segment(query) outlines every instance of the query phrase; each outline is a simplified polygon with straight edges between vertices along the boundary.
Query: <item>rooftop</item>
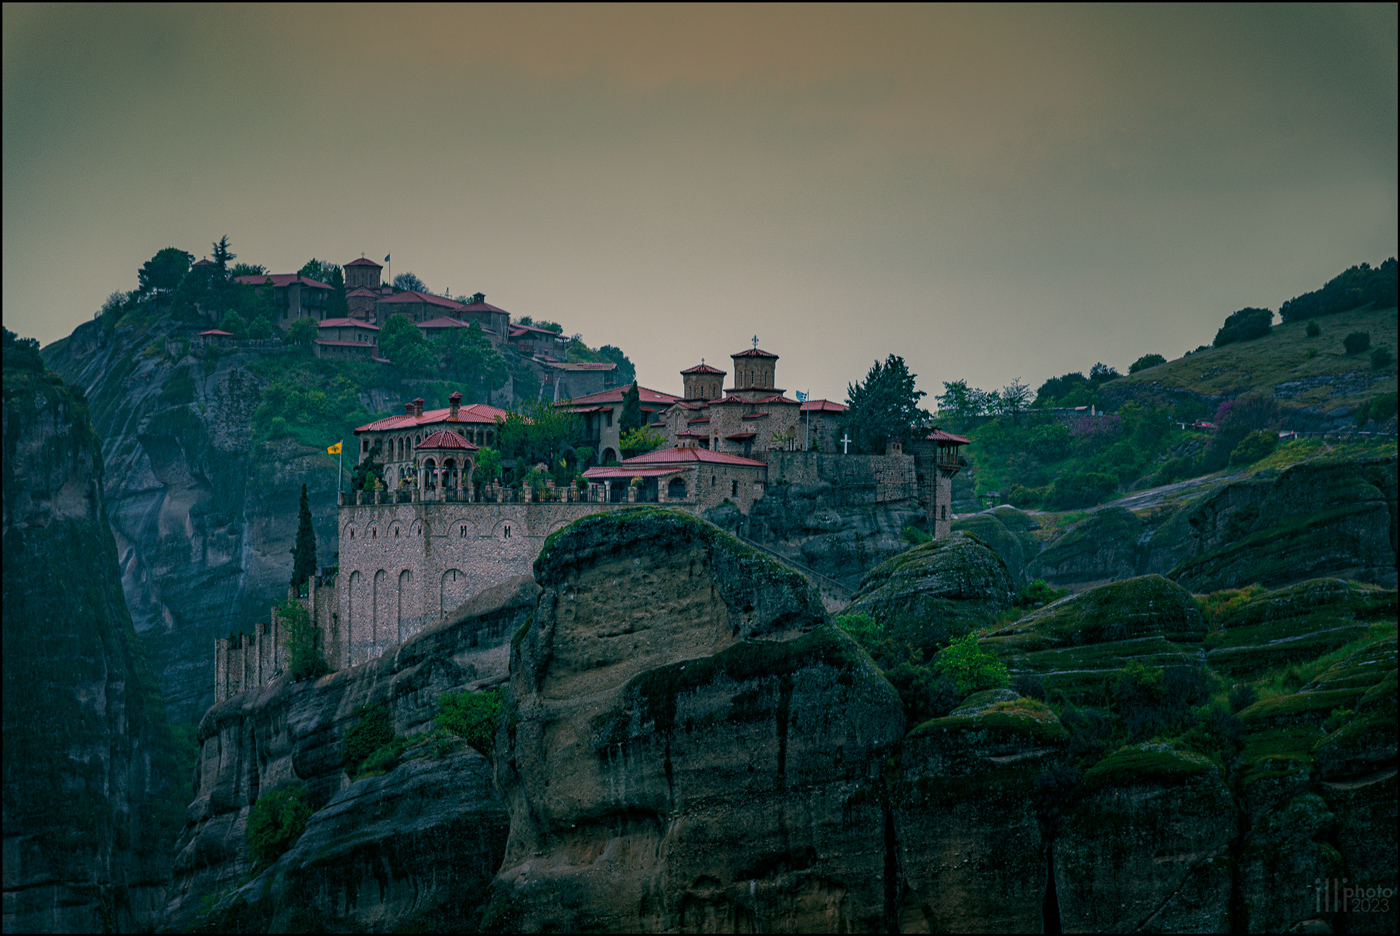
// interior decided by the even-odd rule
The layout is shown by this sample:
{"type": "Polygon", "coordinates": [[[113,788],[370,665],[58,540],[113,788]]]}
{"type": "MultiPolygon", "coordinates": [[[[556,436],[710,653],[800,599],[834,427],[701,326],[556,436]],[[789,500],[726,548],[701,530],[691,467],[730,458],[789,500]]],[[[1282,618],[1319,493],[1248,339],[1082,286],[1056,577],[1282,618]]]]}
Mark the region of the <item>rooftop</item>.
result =
{"type": "Polygon", "coordinates": [[[249,285],[271,285],[277,288],[285,287],[294,283],[298,283],[313,288],[332,290],[331,285],[296,274],[254,274],[234,278],[238,283],[249,285]]]}
{"type": "Polygon", "coordinates": [[[708,374],[725,375],[727,372],[702,363],[701,364],[679,372],[683,375],[698,374],[708,374]]]}
{"type": "Polygon", "coordinates": [[[345,264],[345,266],[372,266],[378,268],[382,268],[382,265],[369,259],[363,257],[352,261],[345,264]]]}
{"type": "Polygon", "coordinates": [[[970,440],[963,436],[950,433],[935,428],[925,439],[945,444],[970,444],[970,440]]]}
{"type": "Polygon", "coordinates": [[[319,323],[319,328],[342,327],[350,327],[363,328],[377,331],[379,326],[355,319],[347,318],[335,318],[333,319],[325,319],[319,323]]]}
{"type": "Polygon", "coordinates": [[[824,399],[817,400],[809,400],[801,404],[801,410],[804,412],[824,412],[843,413],[847,411],[848,407],[842,404],[832,401],[824,399]]]}
{"type": "Polygon", "coordinates": [[[439,449],[456,449],[472,451],[477,451],[478,447],[470,443],[464,437],[453,431],[444,429],[433,433],[416,446],[416,450],[439,449]]]}
{"type": "Polygon", "coordinates": [[[455,311],[465,311],[466,307],[462,303],[443,297],[415,290],[409,290],[380,298],[379,305],[394,304],[407,304],[422,303],[437,306],[455,311]]]}
{"type": "MultiPolygon", "coordinates": [[[[555,405],[568,406],[576,406],[606,403],[621,403],[625,395],[634,384],[629,384],[565,400],[555,405]]],[[[668,406],[678,402],[678,397],[639,386],[639,399],[642,404],[661,404],[668,406]]]]}
{"type": "Polygon", "coordinates": [[[404,414],[387,417],[354,429],[354,433],[389,431],[398,430],[437,423],[494,424],[498,417],[502,419],[509,415],[508,411],[485,404],[478,403],[460,407],[457,418],[452,420],[450,408],[426,411],[420,416],[404,414]]]}
{"type": "Polygon", "coordinates": [[[732,354],[730,358],[761,358],[776,359],[780,356],[755,347],[748,350],[732,354]]]}

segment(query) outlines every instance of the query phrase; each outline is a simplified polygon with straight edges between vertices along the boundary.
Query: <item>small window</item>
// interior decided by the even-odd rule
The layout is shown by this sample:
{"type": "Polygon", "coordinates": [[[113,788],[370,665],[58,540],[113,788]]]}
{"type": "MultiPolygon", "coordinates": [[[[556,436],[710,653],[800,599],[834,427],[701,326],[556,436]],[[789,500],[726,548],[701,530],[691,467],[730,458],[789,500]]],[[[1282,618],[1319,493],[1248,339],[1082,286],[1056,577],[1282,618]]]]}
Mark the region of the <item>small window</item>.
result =
{"type": "Polygon", "coordinates": [[[731,496],[737,496],[737,491],[738,485],[737,480],[731,480],[731,496]]]}
{"type": "Polygon", "coordinates": [[[511,534],[511,529],[509,524],[506,524],[503,528],[503,538],[509,538],[511,534]]]}
{"type": "Polygon", "coordinates": [[[941,519],[947,520],[947,505],[941,505],[941,519]]]}
{"type": "Polygon", "coordinates": [[[460,528],[460,538],[466,538],[468,534],[467,531],[468,529],[466,525],[462,525],[460,528]]]}
{"type": "Polygon", "coordinates": [[[400,536],[400,530],[397,528],[394,529],[394,535],[396,539],[400,536]]]}

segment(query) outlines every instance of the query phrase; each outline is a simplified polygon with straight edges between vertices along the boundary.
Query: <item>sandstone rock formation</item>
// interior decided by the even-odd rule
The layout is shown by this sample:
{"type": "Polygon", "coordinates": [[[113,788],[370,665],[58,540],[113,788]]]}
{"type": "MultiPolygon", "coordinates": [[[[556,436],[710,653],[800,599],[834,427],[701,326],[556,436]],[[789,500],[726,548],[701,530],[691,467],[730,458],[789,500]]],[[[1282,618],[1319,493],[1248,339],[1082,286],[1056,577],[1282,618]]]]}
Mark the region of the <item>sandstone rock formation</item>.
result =
{"type": "Polygon", "coordinates": [[[978,537],[1003,560],[1016,588],[1023,588],[1034,576],[1028,575],[1028,566],[1041,550],[1041,543],[1034,533],[1041,526],[1030,515],[1009,506],[999,507],[959,519],[952,524],[952,531],[965,531],[978,537]]]}
{"type": "Polygon", "coordinates": [[[935,630],[941,633],[940,643],[964,634],[1011,606],[1015,592],[1013,581],[1002,559],[977,537],[965,532],[957,532],[903,552],[868,572],[846,612],[870,614],[888,629],[935,630]]]}
{"type": "Polygon", "coordinates": [[[887,838],[892,816],[878,794],[884,765],[904,731],[898,696],[852,640],[826,622],[820,603],[802,578],[695,518],[669,511],[640,508],[589,517],[554,535],[535,565],[542,592],[537,615],[515,640],[506,720],[496,739],[498,781],[511,811],[510,841],[483,923],[500,930],[681,931],[867,931],[886,928],[891,914],[887,838]]]}
{"type": "Polygon", "coordinates": [[[136,930],[155,926],[168,877],[183,778],[172,776],[170,736],[159,693],[136,636],[121,591],[116,551],[103,502],[103,461],[82,394],[19,352],[6,332],[3,425],[4,842],[4,932],[136,930]]]}
{"type": "Polygon", "coordinates": [[[339,930],[393,931],[409,927],[473,927],[486,886],[499,865],[507,828],[505,811],[492,786],[489,760],[460,742],[444,753],[428,746],[408,753],[401,765],[382,776],[351,781],[344,769],[343,738],[364,705],[385,705],[397,734],[411,738],[429,732],[444,692],[497,686],[505,681],[510,636],[532,614],[539,589],[524,576],[478,594],[459,610],[449,623],[424,632],[376,660],[308,683],[275,682],[268,688],[236,696],[209,711],[200,724],[201,748],[194,801],[181,839],[168,913],[170,926],[272,931],[309,926],[339,930]],[[249,811],[260,795],[288,786],[304,786],[315,811],[296,846],[246,884],[253,869],[246,843],[249,811]]]}
{"type": "Polygon", "coordinates": [[[1029,559],[1026,574],[1031,579],[1042,578],[1052,585],[1079,589],[1141,575],[1142,563],[1140,542],[1147,531],[1146,524],[1129,511],[1121,507],[1107,506],[1096,511],[1047,545],[1043,550],[1029,559]]]}

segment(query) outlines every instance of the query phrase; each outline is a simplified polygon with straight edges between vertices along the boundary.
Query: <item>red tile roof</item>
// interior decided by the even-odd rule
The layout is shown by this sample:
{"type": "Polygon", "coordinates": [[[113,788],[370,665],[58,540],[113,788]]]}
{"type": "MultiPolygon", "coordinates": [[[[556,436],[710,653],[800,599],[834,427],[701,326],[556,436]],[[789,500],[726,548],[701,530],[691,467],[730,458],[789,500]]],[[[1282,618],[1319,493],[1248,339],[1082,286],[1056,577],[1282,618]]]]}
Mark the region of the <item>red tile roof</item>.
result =
{"type": "Polygon", "coordinates": [[[465,306],[461,303],[439,296],[414,290],[409,290],[380,298],[378,304],[427,304],[457,311],[465,311],[465,306]]]}
{"type": "Polygon", "coordinates": [[[468,442],[464,437],[453,431],[444,429],[433,433],[416,446],[415,449],[456,449],[472,451],[477,451],[478,447],[468,442]]]}
{"type": "Polygon", "coordinates": [[[677,433],[677,438],[706,438],[703,434],[691,431],[683,431],[677,433]]]}
{"type": "Polygon", "coordinates": [[[214,266],[214,263],[206,258],[194,262],[191,266],[195,267],[214,266]]]}
{"type": "Polygon", "coordinates": [[[752,420],[760,418],[764,418],[770,415],[766,412],[760,412],[758,413],[746,414],[741,417],[742,420],[752,420]]]}
{"type": "Polygon", "coordinates": [[[371,266],[383,269],[382,265],[369,259],[363,257],[344,264],[344,266],[349,266],[353,265],[358,266],[371,266]]]}
{"type": "Polygon", "coordinates": [[[617,365],[611,362],[548,362],[548,366],[557,369],[567,371],[592,371],[597,372],[614,370],[617,365]]]}
{"type": "Polygon", "coordinates": [[[315,339],[313,343],[318,345],[327,346],[349,346],[371,350],[375,347],[372,343],[361,341],[333,340],[328,339],[315,339]]]}
{"type": "Polygon", "coordinates": [[[486,311],[499,313],[510,314],[505,310],[485,302],[478,302],[476,303],[466,303],[465,308],[470,311],[477,312],[481,312],[486,311]]]}
{"type": "Polygon", "coordinates": [[[435,318],[419,323],[419,329],[460,328],[469,328],[470,324],[448,316],[440,316],[435,318]]]}
{"type": "Polygon", "coordinates": [[[329,328],[349,327],[362,328],[377,331],[379,326],[355,319],[347,318],[336,318],[334,319],[325,319],[319,323],[319,328],[329,328]]]}
{"type": "Polygon", "coordinates": [[[380,293],[363,285],[352,290],[347,293],[347,298],[352,297],[360,297],[365,296],[374,297],[378,297],[380,293]]]}
{"type": "MultiPolygon", "coordinates": [[[[455,422],[450,417],[450,408],[424,411],[422,417],[403,414],[387,417],[354,429],[355,433],[399,430],[429,424],[455,422]]],[[[508,411],[484,404],[472,404],[460,407],[456,423],[477,424],[494,424],[497,417],[504,418],[508,415],[508,411]]]]}
{"type": "Polygon", "coordinates": [[[701,364],[679,372],[683,375],[696,374],[711,374],[724,375],[728,372],[710,366],[705,364],[701,364]]]}
{"type": "Polygon", "coordinates": [[[513,338],[522,336],[531,332],[556,338],[563,339],[562,334],[554,332],[552,330],[540,328],[532,325],[514,324],[510,325],[509,337],[513,338]]]}
{"type": "Polygon", "coordinates": [[[941,444],[970,444],[970,440],[962,436],[949,433],[942,430],[935,429],[926,439],[931,441],[935,441],[941,444]]]}
{"type": "Polygon", "coordinates": [[[601,466],[588,469],[584,473],[584,477],[590,480],[600,480],[620,478],[645,477],[660,477],[689,467],[688,465],[657,468],[610,466],[601,466]]]}
{"type": "Polygon", "coordinates": [[[706,416],[688,421],[688,425],[703,424],[701,423],[708,424],[710,421],[710,417],[706,416]]]}
{"type": "Polygon", "coordinates": [[[255,274],[235,278],[236,282],[249,285],[267,285],[270,280],[272,287],[281,288],[296,283],[319,289],[332,289],[331,285],[297,274],[255,274]]]}
{"type": "Polygon", "coordinates": [[[766,467],[766,463],[752,459],[712,451],[705,449],[678,447],[656,451],[625,460],[621,463],[622,467],[638,465],[657,465],[674,463],[695,462],[741,466],[766,467]]]}
{"type": "Polygon", "coordinates": [[[773,403],[797,405],[798,401],[788,398],[781,394],[755,401],[752,401],[756,403],[773,403]]]}
{"type": "MultiPolygon", "coordinates": [[[[572,406],[599,403],[620,403],[633,384],[629,384],[562,401],[558,405],[568,405],[572,406]]],[[[644,404],[663,404],[668,407],[678,401],[677,397],[639,386],[639,401],[644,404]]]]}
{"type": "Polygon", "coordinates": [[[712,406],[728,404],[749,404],[751,401],[745,399],[731,394],[720,399],[709,401],[708,405],[712,406]]]}
{"type": "Polygon", "coordinates": [[[752,349],[732,354],[730,358],[765,358],[776,359],[780,356],[765,351],[761,349],[754,348],[752,349]]]}
{"type": "Polygon", "coordinates": [[[745,441],[750,440],[756,437],[757,433],[750,431],[750,432],[737,433],[724,437],[728,440],[735,441],[745,441]]]}
{"type": "Polygon", "coordinates": [[[211,329],[199,333],[200,336],[232,337],[234,336],[231,333],[217,329],[211,329]]]}
{"type": "Polygon", "coordinates": [[[801,411],[806,412],[827,412],[842,413],[847,411],[848,407],[842,404],[823,399],[817,400],[809,400],[801,404],[801,411]]]}

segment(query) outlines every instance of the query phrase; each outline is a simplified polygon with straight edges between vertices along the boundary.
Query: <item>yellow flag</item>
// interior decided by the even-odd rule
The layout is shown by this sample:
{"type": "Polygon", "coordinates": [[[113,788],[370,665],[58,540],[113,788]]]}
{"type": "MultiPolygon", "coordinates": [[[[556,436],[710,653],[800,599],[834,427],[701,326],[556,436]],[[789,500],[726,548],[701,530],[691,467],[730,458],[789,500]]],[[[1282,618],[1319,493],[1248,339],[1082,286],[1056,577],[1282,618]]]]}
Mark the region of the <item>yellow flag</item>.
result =
{"type": "Polygon", "coordinates": [[[340,454],[342,450],[342,443],[338,442],[330,447],[329,446],[327,450],[329,454],[340,454]]]}

